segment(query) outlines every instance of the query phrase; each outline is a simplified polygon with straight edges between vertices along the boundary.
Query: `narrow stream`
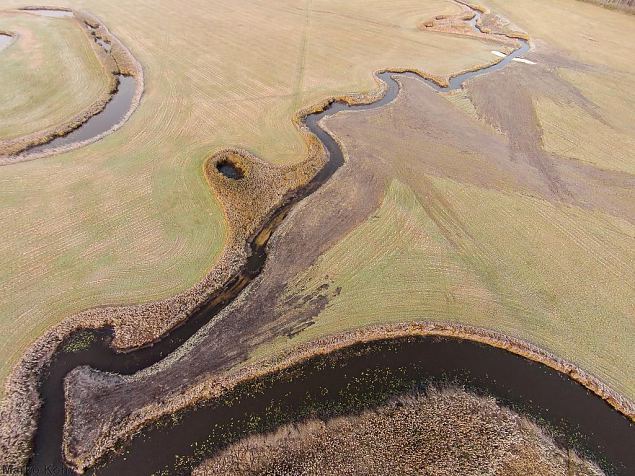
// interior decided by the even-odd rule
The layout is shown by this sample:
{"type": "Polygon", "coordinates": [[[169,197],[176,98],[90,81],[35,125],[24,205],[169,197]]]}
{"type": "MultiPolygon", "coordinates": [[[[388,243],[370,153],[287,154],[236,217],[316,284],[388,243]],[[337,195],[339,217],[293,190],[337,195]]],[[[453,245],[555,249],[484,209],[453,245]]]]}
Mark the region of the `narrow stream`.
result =
{"type": "MultiPolygon", "coordinates": [[[[40,392],[44,402],[40,411],[33,453],[28,469],[28,474],[40,474],[48,468],[67,471],[61,451],[64,410],[63,380],[66,374],[77,366],[87,365],[99,370],[129,375],[160,361],[180,346],[231,302],[261,271],[265,263],[268,238],[286,216],[292,206],[313,192],[329,179],[344,162],[343,154],[337,143],[318,123],[321,119],[343,110],[364,110],[377,108],[392,102],[400,88],[393,76],[400,75],[386,71],[377,76],[388,85],[385,96],[373,104],[349,106],[341,102],[332,102],[324,111],[306,116],[304,121],[307,126],[323,143],[328,153],[328,162],[305,187],[290,195],[250,244],[251,252],[244,267],[219,290],[197,307],[182,325],[172,330],[152,345],[124,353],[117,352],[110,345],[113,333],[109,328],[79,331],[68,338],[66,342],[89,337],[90,346],[75,352],[57,351],[40,382],[40,392]]],[[[633,426],[628,420],[582,386],[548,368],[501,350],[457,340],[447,346],[434,344],[435,339],[425,339],[407,353],[410,359],[414,353],[424,357],[425,366],[415,370],[423,381],[438,375],[458,380],[484,392],[518,405],[525,401],[527,411],[548,422],[553,428],[561,429],[568,443],[575,446],[579,440],[581,449],[606,457],[606,468],[617,468],[615,474],[626,474],[618,468],[626,467],[634,471],[633,463],[624,452],[625,445],[633,441],[633,426]],[[457,353],[457,345],[463,349],[474,348],[473,354],[457,353]],[[619,438],[608,438],[607,431],[618,431],[619,438]],[[510,359],[515,362],[512,368],[503,363],[510,359]],[[571,431],[579,427],[581,437],[571,431]],[[438,352],[443,359],[433,357],[438,352]]],[[[162,468],[176,454],[183,454],[187,446],[210,433],[210,423],[231,415],[239,419],[243,412],[220,407],[203,407],[205,415],[191,409],[186,411],[180,423],[171,427],[163,433],[150,429],[134,439],[124,458],[117,456],[99,470],[99,474],[149,474],[152,468],[162,468]]],[[[439,92],[460,88],[465,80],[499,69],[529,49],[528,42],[520,41],[520,47],[496,65],[455,76],[444,89],[430,80],[422,80],[439,92]]],[[[316,379],[304,381],[294,391],[326,382],[327,376],[317,374],[316,379]]],[[[366,369],[379,364],[374,355],[357,363],[366,369]]],[[[256,399],[250,403],[257,414],[262,403],[256,399]]],[[[223,437],[211,445],[218,447],[228,437],[223,437]]],[[[271,396],[282,395],[282,390],[273,389],[271,396]]]]}

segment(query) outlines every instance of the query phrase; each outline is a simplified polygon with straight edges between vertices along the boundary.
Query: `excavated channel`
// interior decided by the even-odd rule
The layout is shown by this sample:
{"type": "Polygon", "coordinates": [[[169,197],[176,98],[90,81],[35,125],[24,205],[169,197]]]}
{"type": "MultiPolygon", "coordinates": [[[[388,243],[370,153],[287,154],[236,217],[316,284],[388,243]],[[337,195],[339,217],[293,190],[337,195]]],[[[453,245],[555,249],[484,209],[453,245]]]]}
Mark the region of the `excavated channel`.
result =
{"type": "MultiPolygon", "coordinates": [[[[406,358],[421,363],[407,371],[412,385],[422,385],[430,382],[449,381],[467,385],[479,392],[490,394],[538,419],[556,432],[562,443],[594,456],[606,469],[615,474],[635,474],[632,449],[635,445],[635,429],[630,421],[580,384],[545,366],[496,348],[457,339],[427,339],[417,339],[415,348],[409,344],[402,351],[399,343],[395,343],[388,359],[381,347],[361,360],[352,360],[343,364],[360,372],[383,365],[399,374],[406,358]]],[[[237,297],[240,293],[261,271],[266,260],[268,238],[288,214],[290,208],[324,184],[344,162],[343,153],[336,141],[319,124],[321,119],[343,110],[365,110],[382,107],[395,99],[400,87],[393,77],[401,75],[386,71],[377,75],[388,86],[384,96],[373,104],[351,105],[334,100],[323,111],[305,116],[304,123],[322,142],[328,154],[328,162],[305,187],[290,194],[250,244],[251,252],[243,268],[218,291],[197,307],[183,324],[173,329],[151,345],[126,352],[118,352],[111,347],[112,330],[108,328],[81,330],[68,337],[55,354],[40,381],[39,389],[44,403],[40,410],[33,454],[28,467],[28,474],[39,474],[52,468],[58,473],[73,473],[65,464],[61,451],[64,420],[64,377],[74,368],[87,365],[102,371],[130,375],[158,362],[177,349],[237,297]],[[65,352],[64,347],[77,340],[90,343],[79,350],[65,352]]],[[[354,373],[334,374],[320,373],[320,366],[311,359],[303,369],[308,378],[286,383],[284,389],[274,385],[262,398],[248,400],[247,406],[206,406],[185,410],[176,424],[150,428],[135,437],[125,449],[125,455],[115,455],[97,470],[98,474],[147,474],[173,464],[175,455],[189,454],[196,443],[205,440],[210,449],[219,448],[246,432],[239,431],[231,437],[221,431],[228,418],[240,428],[242,415],[258,415],[266,424],[267,416],[261,413],[265,400],[279,404],[290,417],[303,415],[300,393],[332,383],[334,395],[354,373]],[[215,440],[208,441],[213,424],[221,425],[215,440]]],[[[426,79],[420,79],[439,92],[457,89],[468,79],[500,69],[529,50],[529,43],[520,39],[521,46],[495,65],[452,77],[446,88],[426,79]]],[[[189,471],[172,468],[170,475],[189,471]]],[[[264,425],[256,430],[265,430],[271,426],[264,425]]],[[[194,460],[201,459],[201,454],[195,454],[194,460]]],[[[369,394],[367,387],[359,392],[369,394]]]]}

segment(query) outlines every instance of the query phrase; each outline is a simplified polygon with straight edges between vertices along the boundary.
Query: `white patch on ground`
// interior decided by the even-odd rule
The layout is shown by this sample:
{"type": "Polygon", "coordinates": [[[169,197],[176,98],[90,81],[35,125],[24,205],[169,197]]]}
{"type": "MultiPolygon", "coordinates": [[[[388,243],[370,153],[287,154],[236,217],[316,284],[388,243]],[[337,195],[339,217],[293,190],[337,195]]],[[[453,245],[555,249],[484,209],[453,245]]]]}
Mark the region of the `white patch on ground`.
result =
{"type": "Polygon", "coordinates": [[[499,51],[493,50],[492,49],[491,53],[499,57],[505,57],[508,56],[499,51]]]}
{"type": "Polygon", "coordinates": [[[535,65],[536,63],[532,61],[522,58],[513,58],[513,61],[520,62],[526,64],[535,65]]]}

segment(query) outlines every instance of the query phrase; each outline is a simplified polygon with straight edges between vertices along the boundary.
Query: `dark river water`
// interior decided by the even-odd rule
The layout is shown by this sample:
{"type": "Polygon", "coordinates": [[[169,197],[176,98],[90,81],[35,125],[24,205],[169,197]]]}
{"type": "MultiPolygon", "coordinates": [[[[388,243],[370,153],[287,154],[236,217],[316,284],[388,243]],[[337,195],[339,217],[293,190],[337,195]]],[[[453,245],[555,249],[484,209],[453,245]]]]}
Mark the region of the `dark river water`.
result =
{"type": "Polygon", "coordinates": [[[499,401],[532,418],[548,428],[561,446],[575,449],[599,462],[611,475],[635,475],[635,429],[633,423],[583,387],[557,371],[495,347],[455,338],[418,337],[382,341],[354,346],[326,357],[316,357],[285,372],[242,385],[220,402],[207,406],[200,406],[180,413],[174,418],[167,418],[135,437],[122,453],[110,458],[105,465],[96,469],[97,474],[120,475],[150,474],[162,471],[166,474],[188,474],[192,467],[209,455],[248,434],[274,430],[283,424],[313,417],[325,419],[335,416],[353,414],[415,389],[425,389],[427,385],[460,385],[481,394],[494,395],[499,401]]]}

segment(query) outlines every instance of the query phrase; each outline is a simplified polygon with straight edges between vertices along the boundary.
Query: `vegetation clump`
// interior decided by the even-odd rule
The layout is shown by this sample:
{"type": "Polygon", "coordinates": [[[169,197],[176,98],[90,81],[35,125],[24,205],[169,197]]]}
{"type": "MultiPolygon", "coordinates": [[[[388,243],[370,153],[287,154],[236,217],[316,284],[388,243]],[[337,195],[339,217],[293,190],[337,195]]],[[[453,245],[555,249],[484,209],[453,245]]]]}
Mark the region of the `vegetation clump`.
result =
{"type": "Polygon", "coordinates": [[[62,350],[67,353],[71,353],[76,352],[87,349],[93,342],[95,338],[94,333],[88,330],[77,331],[73,336],[64,346],[62,350]]]}

